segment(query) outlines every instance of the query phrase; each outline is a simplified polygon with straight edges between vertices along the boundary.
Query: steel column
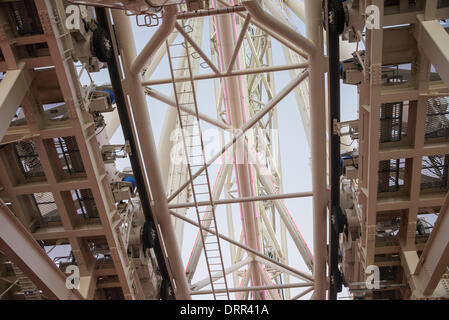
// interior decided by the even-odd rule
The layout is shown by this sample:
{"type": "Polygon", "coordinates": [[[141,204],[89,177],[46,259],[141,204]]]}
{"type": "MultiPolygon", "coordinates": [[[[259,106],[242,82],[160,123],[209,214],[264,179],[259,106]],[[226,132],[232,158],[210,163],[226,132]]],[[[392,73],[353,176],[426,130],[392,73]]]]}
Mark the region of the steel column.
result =
{"type": "Polygon", "coordinates": [[[189,290],[180,253],[171,219],[168,213],[167,201],[165,193],[165,187],[160,168],[145,96],[141,84],[140,73],[141,69],[159,47],[166,39],[174,27],[176,7],[171,6],[165,8],[163,15],[164,21],[167,17],[170,23],[163,24],[157,32],[157,37],[151,39],[145,47],[144,51],[136,59],[136,49],[131,37],[132,31],[131,25],[129,19],[123,11],[113,10],[113,16],[116,27],[117,37],[121,47],[126,79],[126,87],[128,95],[132,105],[131,108],[139,140],[144,163],[148,172],[152,176],[149,179],[151,190],[154,200],[154,212],[156,224],[160,226],[161,234],[167,252],[170,268],[172,274],[171,281],[175,285],[173,289],[178,299],[190,299],[189,290]]]}

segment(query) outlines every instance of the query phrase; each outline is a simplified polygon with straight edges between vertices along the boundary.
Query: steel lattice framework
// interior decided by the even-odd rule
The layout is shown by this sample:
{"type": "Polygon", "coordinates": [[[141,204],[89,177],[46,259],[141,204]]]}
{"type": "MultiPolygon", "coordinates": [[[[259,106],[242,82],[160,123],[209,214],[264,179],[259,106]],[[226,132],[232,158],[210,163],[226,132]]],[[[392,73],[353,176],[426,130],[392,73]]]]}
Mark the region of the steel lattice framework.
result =
{"type": "Polygon", "coordinates": [[[444,0],[295,1],[291,0],[130,1],[124,0],[23,0],[1,2],[0,13],[0,298],[41,299],[299,299],[311,293],[311,299],[335,299],[343,284],[354,298],[447,298],[449,253],[448,226],[449,120],[449,36],[443,20],[449,17],[449,2],[444,0]],[[310,153],[312,191],[285,193],[280,152],[285,147],[279,136],[279,109],[289,94],[295,98],[310,153]],[[358,86],[358,119],[340,122],[340,82],[358,86]],[[310,197],[313,202],[313,227],[298,223],[283,200],[310,197]],[[157,145],[151,121],[155,100],[167,106],[160,139],[157,145]],[[152,35],[137,53],[136,27],[152,35]],[[110,84],[97,85],[94,74],[103,69],[108,71],[110,84]],[[380,287],[368,288],[369,270],[378,270],[380,287]],[[313,228],[313,253],[299,231],[313,228]],[[74,287],[67,285],[67,270],[76,270],[79,283],[74,287]],[[112,136],[121,127],[124,144],[111,144],[112,136]],[[132,168],[119,170],[116,160],[127,157],[132,168]],[[275,82],[281,72],[289,77],[284,87],[275,82]],[[437,215],[434,225],[427,220],[432,213],[437,215]],[[306,270],[298,268],[297,257],[306,270]],[[216,143],[210,144],[211,131],[216,143]]]}

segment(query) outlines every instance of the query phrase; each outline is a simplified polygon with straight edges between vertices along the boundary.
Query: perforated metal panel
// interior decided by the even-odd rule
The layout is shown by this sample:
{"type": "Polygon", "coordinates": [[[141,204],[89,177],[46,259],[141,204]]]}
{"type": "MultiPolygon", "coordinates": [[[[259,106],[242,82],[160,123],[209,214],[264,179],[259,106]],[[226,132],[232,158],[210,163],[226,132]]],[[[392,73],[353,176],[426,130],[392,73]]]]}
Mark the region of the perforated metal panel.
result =
{"type": "Polygon", "coordinates": [[[41,218],[43,222],[60,221],[60,217],[58,213],[57,207],[52,192],[44,192],[40,193],[36,193],[32,195],[41,218]]]}
{"type": "Polygon", "coordinates": [[[75,137],[59,137],[53,139],[57,154],[61,160],[62,168],[66,173],[71,174],[81,173],[85,172],[84,166],[82,160],[75,137]]]}
{"type": "Polygon", "coordinates": [[[381,105],[380,132],[380,143],[389,142],[393,142],[400,141],[405,133],[405,127],[402,120],[403,118],[403,102],[397,102],[395,103],[389,103],[381,105]]]}
{"type": "Polygon", "coordinates": [[[40,177],[45,176],[39,157],[36,150],[34,142],[30,140],[31,141],[21,141],[17,143],[14,143],[14,151],[15,151],[19,166],[25,178],[40,177]]]}
{"type": "Polygon", "coordinates": [[[443,97],[437,97],[428,99],[427,104],[427,115],[426,122],[425,139],[433,138],[444,137],[449,137],[449,96],[443,97]]]}

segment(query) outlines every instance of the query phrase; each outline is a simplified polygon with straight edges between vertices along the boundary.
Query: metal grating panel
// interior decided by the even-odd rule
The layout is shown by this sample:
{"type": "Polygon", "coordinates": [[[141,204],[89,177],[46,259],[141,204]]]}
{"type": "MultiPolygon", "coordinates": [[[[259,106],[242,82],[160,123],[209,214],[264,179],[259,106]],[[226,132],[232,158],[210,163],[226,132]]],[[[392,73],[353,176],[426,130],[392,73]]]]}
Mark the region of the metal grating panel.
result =
{"type": "Polygon", "coordinates": [[[43,192],[41,193],[36,193],[32,195],[41,218],[43,222],[49,222],[60,221],[60,217],[58,213],[57,207],[52,192],[43,192]]]}
{"type": "Polygon", "coordinates": [[[449,7],[449,0],[438,0],[438,7],[436,8],[445,8],[449,7]]]}
{"type": "Polygon", "coordinates": [[[404,179],[405,163],[405,159],[393,159],[389,160],[379,161],[378,182],[378,192],[394,192],[398,191],[404,187],[404,179]]]}
{"type": "Polygon", "coordinates": [[[427,102],[427,111],[426,124],[425,139],[443,137],[449,137],[449,96],[429,98],[427,102]]]}
{"type": "Polygon", "coordinates": [[[380,111],[381,115],[380,122],[380,143],[389,142],[393,142],[400,141],[405,133],[405,127],[402,122],[403,116],[403,102],[397,102],[395,103],[391,103],[383,104],[380,111]]]}
{"type": "Polygon", "coordinates": [[[69,174],[84,173],[85,171],[84,167],[78,147],[76,141],[75,137],[60,137],[53,139],[56,151],[61,161],[62,169],[69,174]]]}
{"type": "Polygon", "coordinates": [[[28,35],[39,34],[43,33],[42,26],[39,17],[34,1],[30,0],[20,0],[9,3],[10,23],[20,36],[28,35]]]}
{"type": "Polygon", "coordinates": [[[13,144],[15,153],[18,161],[19,166],[25,178],[40,177],[44,177],[45,175],[38,155],[33,141],[29,140],[30,141],[21,141],[13,144]]]}
{"type": "Polygon", "coordinates": [[[82,189],[78,190],[74,190],[73,194],[73,198],[77,209],[77,214],[82,215],[85,219],[98,218],[98,212],[96,204],[90,189],[82,189]]]}

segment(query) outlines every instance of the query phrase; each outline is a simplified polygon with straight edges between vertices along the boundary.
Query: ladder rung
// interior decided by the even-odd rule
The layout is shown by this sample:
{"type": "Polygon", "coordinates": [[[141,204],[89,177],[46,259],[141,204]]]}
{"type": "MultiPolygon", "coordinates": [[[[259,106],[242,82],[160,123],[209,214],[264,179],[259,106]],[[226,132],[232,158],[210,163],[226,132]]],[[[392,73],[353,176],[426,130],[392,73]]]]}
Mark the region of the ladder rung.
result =
{"type": "Polygon", "coordinates": [[[208,185],[208,183],[203,183],[195,184],[194,182],[194,186],[208,185]]]}

